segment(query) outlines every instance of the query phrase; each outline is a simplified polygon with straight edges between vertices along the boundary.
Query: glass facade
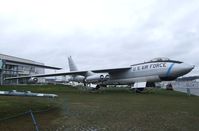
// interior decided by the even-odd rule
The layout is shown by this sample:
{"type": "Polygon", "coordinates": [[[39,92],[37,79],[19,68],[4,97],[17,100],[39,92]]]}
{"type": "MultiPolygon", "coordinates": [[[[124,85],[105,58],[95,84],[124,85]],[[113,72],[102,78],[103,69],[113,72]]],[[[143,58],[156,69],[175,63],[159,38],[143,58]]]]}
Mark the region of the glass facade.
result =
{"type": "MultiPolygon", "coordinates": [[[[39,74],[45,74],[45,69],[52,69],[57,70],[62,69],[56,67],[46,66],[42,63],[26,59],[20,58],[13,56],[6,55],[2,54],[0,54],[0,85],[9,84],[7,85],[14,84],[25,84],[30,83],[30,78],[19,79],[9,80],[4,80],[5,78],[12,77],[27,76],[39,74]]],[[[38,83],[45,83],[45,78],[38,78],[38,83]]]]}
{"type": "MultiPolygon", "coordinates": [[[[28,79],[11,80],[2,80],[5,78],[10,77],[25,76],[39,74],[43,74],[45,73],[43,68],[39,68],[34,66],[25,65],[21,64],[17,64],[8,62],[7,64],[5,61],[5,65],[4,68],[1,69],[1,84],[24,84],[28,82],[28,79]]],[[[40,78],[38,82],[40,83],[44,83],[45,81],[45,79],[44,78],[40,78]]]]}

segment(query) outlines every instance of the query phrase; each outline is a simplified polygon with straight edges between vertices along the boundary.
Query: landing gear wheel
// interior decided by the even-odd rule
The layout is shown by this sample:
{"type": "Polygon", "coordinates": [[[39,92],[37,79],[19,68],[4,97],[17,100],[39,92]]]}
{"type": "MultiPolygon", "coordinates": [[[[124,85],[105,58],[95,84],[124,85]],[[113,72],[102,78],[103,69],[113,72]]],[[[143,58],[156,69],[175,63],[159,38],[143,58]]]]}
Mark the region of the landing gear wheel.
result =
{"type": "Polygon", "coordinates": [[[143,92],[145,88],[134,88],[130,90],[134,91],[132,92],[138,93],[142,93],[143,92]]]}
{"type": "Polygon", "coordinates": [[[100,87],[100,85],[96,85],[96,87],[92,89],[94,90],[98,90],[100,87]]]}
{"type": "Polygon", "coordinates": [[[136,93],[142,93],[143,92],[145,88],[136,88],[136,93]]]}

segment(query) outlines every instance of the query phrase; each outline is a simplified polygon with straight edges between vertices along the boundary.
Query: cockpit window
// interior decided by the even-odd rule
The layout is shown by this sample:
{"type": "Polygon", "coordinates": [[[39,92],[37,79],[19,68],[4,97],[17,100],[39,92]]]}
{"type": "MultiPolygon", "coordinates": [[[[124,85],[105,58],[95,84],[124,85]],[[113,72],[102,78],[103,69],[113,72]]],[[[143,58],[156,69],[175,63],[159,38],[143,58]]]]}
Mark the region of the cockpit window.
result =
{"type": "Polygon", "coordinates": [[[158,57],[160,58],[155,58],[149,61],[150,62],[169,62],[178,63],[182,63],[184,62],[168,59],[170,58],[162,57],[158,57]]]}
{"type": "Polygon", "coordinates": [[[149,63],[160,62],[169,62],[176,63],[180,64],[184,62],[168,59],[170,58],[162,57],[158,57],[160,58],[155,58],[149,61],[142,63],[131,65],[132,66],[143,64],[149,63]]]}
{"type": "Polygon", "coordinates": [[[171,59],[163,57],[158,57],[160,58],[155,58],[151,60],[151,62],[162,61],[169,61],[171,59]]]}

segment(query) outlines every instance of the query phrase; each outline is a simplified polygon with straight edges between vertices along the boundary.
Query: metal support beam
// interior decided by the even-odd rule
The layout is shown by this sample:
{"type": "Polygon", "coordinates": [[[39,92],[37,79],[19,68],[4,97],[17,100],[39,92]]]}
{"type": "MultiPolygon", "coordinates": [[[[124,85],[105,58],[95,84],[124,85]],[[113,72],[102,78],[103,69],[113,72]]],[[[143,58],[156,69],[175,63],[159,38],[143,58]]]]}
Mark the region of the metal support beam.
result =
{"type": "Polygon", "coordinates": [[[190,88],[187,88],[187,95],[190,96],[191,94],[190,88]]]}
{"type": "MultiPolygon", "coordinates": [[[[19,66],[17,64],[17,73],[16,71],[17,74],[17,78],[19,75],[19,66]]],[[[17,86],[19,83],[19,79],[17,79],[17,84],[16,82],[17,86]]]]}
{"type": "Polygon", "coordinates": [[[32,118],[34,126],[35,126],[36,131],[39,131],[39,129],[35,118],[31,109],[29,112],[32,118]]]}
{"type": "Polygon", "coordinates": [[[0,85],[3,85],[3,70],[0,70],[0,85]]]}

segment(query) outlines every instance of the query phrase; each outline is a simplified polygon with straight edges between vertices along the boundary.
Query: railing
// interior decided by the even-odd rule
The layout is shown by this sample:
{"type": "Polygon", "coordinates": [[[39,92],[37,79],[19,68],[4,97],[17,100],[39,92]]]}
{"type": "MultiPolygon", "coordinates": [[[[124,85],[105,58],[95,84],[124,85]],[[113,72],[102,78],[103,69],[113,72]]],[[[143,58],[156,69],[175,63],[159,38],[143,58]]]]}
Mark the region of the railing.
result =
{"type": "Polygon", "coordinates": [[[198,91],[199,87],[199,82],[193,81],[178,81],[170,83],[172,84],[173,88],[179,91],[186,92],[189,97],[191,94],[199,96],[199,89],[198,91]]]}
{"type": "Polygon", "coordinates": [[[31,108],[29,111],[21,113],[19,113],[9,117],[0,119],[0,122],[6,121],[12,119],[18,118],[23,116],[30,115],[32,119],[32,121],[36,131],[39,131],[39,126],[35,118],[34,113],[40,113],[49,111],[55,109],[55,107],[52,107],[54,108],[50,108],[45,110],[32,111],[31,108]]]}

